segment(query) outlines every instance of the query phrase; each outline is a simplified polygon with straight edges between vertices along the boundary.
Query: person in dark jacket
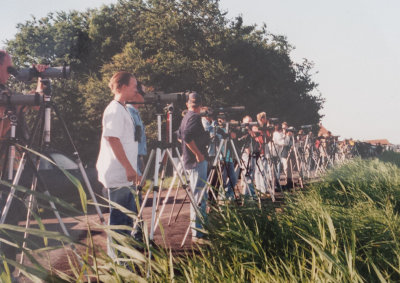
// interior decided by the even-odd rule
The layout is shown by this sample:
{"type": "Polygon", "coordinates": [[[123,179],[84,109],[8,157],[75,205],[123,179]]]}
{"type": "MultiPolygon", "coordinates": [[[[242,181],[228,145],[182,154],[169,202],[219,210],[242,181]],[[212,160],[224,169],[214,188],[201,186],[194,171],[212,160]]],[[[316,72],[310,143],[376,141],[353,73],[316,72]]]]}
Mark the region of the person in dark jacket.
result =
{"type": "MultiPolygon", "coordinates": [[[[210,141],[209,135],[204,129],[202,123],[200,114],[201,106],[201,98],[199,94],[193,92],[189,94],[189,98],[187,104],[188,111],[183,118],[178,133],[178,137],[182,144],[183,160],[185,170],[187,170],[189,174],[189,179],[192,193],[197,204],[201,203],[199,208],[204,220],[206,217],[206,204],[207,194],[202,192],[206,185],[207,177],[207,160],[208,156],[207,147],[210,141]]],[[[192,241],[196,241],[204,236],[201,231],[202,225],[201,216],[196,214],[195,208],[191,204],[190,211],[191,228],[192,236],[192,241]]]]}

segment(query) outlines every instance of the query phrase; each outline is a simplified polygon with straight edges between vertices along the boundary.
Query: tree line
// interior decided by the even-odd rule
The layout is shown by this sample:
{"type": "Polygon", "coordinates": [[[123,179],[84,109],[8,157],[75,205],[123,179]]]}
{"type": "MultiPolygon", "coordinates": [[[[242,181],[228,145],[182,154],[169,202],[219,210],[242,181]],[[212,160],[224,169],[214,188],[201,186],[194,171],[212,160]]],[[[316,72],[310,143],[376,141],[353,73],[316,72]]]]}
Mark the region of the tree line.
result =
{"type": "MultiPolygon", "coordinates": [[[[323,106],[324,99],[317,93],[317,84],[313,79],[313,64],[307,60],[297,63],[291,60],[290,53],[293,49],[286,37],[270,33],[265,26],[245,25],[241,16],[229,20],[221,9],[218,0],[121,0],[116,4],[104,5],[100,8],[79,12],[75,11],[50,13],[44,18],[33,18],[17,25],[18,32],[13,39],[6,42],[7,49],[13,57],[14,64],[19,67],[29,66],[33,63],[46,63],[55,66],[67,63],[73,71],[70,80],[54,80],[53,85],[53,102],[57,105],[65,119],[84,161],[94,161],[98,155],[102,113],[112,96],[107,86],[109,79],[116,70],[124,70],[134,73],[143,84],[157,90],[168,92],[194,90],[203,95],[205,104],[223,106],[243,105],[247,109],[246,114],[254,115],[264,110],[269,117],[278,117],[295,126],[318,123],[322,116],[319,112],[323,106]]],[[[150,107],[141,110],[151,142],[155,138],[154,109],[150,107]]],[[[58,119],[53,119],[53,142],[55,148],[66,149],[67,139],[63,137],[58,119]]]]}

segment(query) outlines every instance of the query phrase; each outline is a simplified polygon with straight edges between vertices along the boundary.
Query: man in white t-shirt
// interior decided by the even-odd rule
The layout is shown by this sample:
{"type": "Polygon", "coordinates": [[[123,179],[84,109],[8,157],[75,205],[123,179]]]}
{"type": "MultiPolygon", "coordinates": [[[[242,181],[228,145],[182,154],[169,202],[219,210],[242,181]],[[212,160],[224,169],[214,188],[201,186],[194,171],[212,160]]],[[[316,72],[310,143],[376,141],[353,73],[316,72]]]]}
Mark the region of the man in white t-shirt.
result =
{"type": "MultiPolygon", "coordinates": [[[[137,172],[138,144],[134,137],[135,125],[126,107],[125,102],[138,100],[140,95],[137,90],[137,82],[135,77],[131,74],[127,72],[117,72],[110,80],[109,86],[114,95],[114,100],[111,101],[104,111],[102,123],[102,134],[101,138],[100,151],[96,166],[98,171],[99,180],[108,190],[109,200],[120,205],[129,210],[137,213],[136,200],[136,185],[140,182],[141,178],[137,172]]],[[[124,225],[129,227],[133,227],[133,219],[129,216],[114,207],[110,204],[110,212],[109,225],[124,225]]],[[[114,231],[128,235],[132,232],[127,228],[114,231]]],[[[137,233],[133,233],[136,240],[141,241],[141,232],[137,230],[137,233]]],[[[108,243],[108,250],[110,255],[114,255],[113,254],[108,243]]]]}

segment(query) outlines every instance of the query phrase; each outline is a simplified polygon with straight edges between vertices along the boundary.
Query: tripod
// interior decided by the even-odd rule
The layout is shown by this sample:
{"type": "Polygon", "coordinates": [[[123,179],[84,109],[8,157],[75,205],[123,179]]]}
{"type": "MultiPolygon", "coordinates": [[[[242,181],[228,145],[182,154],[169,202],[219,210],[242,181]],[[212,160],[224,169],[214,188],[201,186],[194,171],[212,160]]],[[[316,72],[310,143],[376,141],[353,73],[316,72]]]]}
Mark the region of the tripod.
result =
{"type": "Polygon", "coordinates": [[[293,134],[291,137],[291,146],[289,150],[287,159],[290,164],[290,168],[291,179],[294,187],[294,184],[293,179],[294,181],[293,174],[294,169],[293,162],[293,158],[299,175],[299,179],[300,187],[303,188],[303,172],[302,167],[300,163],[299,153],[297,148],[294,136],[293,134]]]}
{"type": "MultiPolygon", "coordinates": [[[[184,169],[182,159],[178,166],[172,156],[172,152],[171,151],[173,146],[172,142],[166,144],[162,142],[161,128],[163,111],[160,100],[156,104],[157,127],[158,131],[158,141],[155,149],[152,149],[144,170],[141,183],[139,187],[142,187],[150,170],[150,167],[153,161],[155,165],[153,178],[150,187],[147,191],[136,220],[134,224],[134,230],[138,225],[149,197],[150,192],[153,192],[152,209],[150,229],[150,241],[154,241],[154,234],[158,225],[159,221],[164,210],[167,199],[172,188],[172,185],[169,189],[160,212],[157,217],[157,204],[159,201],[160,194],[159,177],[160,166],[161,160],[166,156],[173,166],[174,172],[174,176],[178,177],[183,189],[185,190],[186,194],[194,208],[197,215],[201,218],[202,216],[197,206],[189,186],[188,177],[184,169]],[[185,178],[182,176],[185,175],[185,178]]],[[[168,107],[170,118],[169,132],[170,142],[172,139],[172,117],[173,107],[168,107]]],[[[162,173],[163,177],[166,169],[166,163],[162,173]]],[[[149,255],[151,257],[151,251],[149,255]]]]}
{"type": "MultiPolygon", "coordinates": [[[[13,163],[15,159],[15,133],[17,126],[17,121],[11,121],[11,133],[10,140],[13,144],[10,146],[9,163],[9,168],[8,179],[12,181],[11,189],[1,215],[0,223],[3,224],[5,221],[15,195],[17,186],[25,167],[26,161],[31,167],[35,175],[32,182],[31,190],[35,192],[37,185],[37,181],[41,184],[45,195],[50,196],[49,192],[44,181],[38,172],[40,160],[38,156],[35,164],[29,155],[29,151],[32,146],[39,129],[39,125],[41,125],[42,133],[40,137],[40,151],[50,149],[51,125],[51,112],[53,109],[57,117],[61,122],[63,131],[74,150],[73,155],[81,173],[87,188],[95,205],[97,213],[101,222],[105,225],[105,221],[98,204],[92,188],[76,148],[73,142],[66,125],[59,112],[58,108],[51,101],[52,94],[50,80],[41,80],[45,87],[43,93],[43,102],[40,106],[39,112],[35,120],[31,136],[26,148],[24,150],[16,172],[12,177],[13,169],[13,163]]],[[[64,234],[69,237],[70,235],[61,218],[59,212],[54,203],[50,198],[49,203],[57,219],[64,234]]],[[[26,221],[26,230],[30,225],[30,221],[34,200],[34,196],[32,193],[29,198],[26,221]]],[[[24,234],[23,251],[26,247],[26,240],[28,236],[27,231],[24,234]]],[[[77,256],[80,257],[77,252],[75,246],[71,245],[72,249],[77,256]]],[[[21,264],[23,261],[23,252],[21,258],[21,264]]],[[[87,208],[83,208],[85,213],[87,208]]]]}
{"type": "Polygon", "coordinates": [[[306,136],[303,147],[302,148],[302,153],[300,156],[301,163],[304,171],[307,173],[307,178],[309,179],[316,176],[316,166],[318,162],[318,158],[315,146],[315,142],[311,131],[306,136]]]}

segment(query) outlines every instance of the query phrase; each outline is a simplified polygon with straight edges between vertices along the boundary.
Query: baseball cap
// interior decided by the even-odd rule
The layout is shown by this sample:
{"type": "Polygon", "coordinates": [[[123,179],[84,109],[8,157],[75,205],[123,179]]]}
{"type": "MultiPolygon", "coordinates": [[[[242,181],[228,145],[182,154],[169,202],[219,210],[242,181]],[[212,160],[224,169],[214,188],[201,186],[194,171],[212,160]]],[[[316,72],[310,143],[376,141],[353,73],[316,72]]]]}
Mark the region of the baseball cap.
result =
{"type": "Polygon", "coordinates": [[[202,100],[200,95],[199,94],[195,92],[191,92],[189,95],[188,102],[188,104],[190,104],[194,106],[200,106],[202,104],[201,100],[202,100]]]}

